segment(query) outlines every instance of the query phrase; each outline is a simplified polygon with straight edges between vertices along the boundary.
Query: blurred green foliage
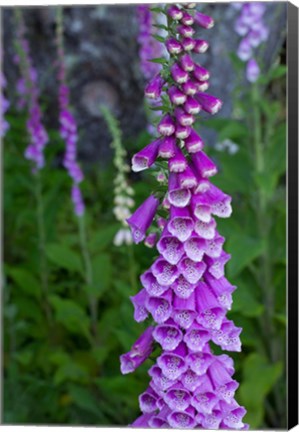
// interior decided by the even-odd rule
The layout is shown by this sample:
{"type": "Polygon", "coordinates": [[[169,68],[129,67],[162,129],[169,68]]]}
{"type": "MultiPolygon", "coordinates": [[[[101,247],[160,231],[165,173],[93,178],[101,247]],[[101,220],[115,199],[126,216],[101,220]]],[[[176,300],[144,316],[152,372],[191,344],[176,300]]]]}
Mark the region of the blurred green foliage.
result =
{"type": "MultiPolygon", "coordinates": [[[[47,164],[40,176],[44,209],[45,244],[41,247],[38,233],[36,191],[38,178],[30,173],[30,166],[23,156],[26,145],[25,118],[19,113],[12,112],[6,117],[11,126],[4,143],[4,271],[4,423],[15,423],[91,425],[127,425],[138,416],[138,396],[147,386],[148,378],[146,373],[151,359],[134,373],[123,377],[119,368],[119,354],[126,352],[142,331],[144,325],[133,322],[133,306],[128,299],[140,289],[138,277],[152,262],[155,252],[141,245],[115,247],[112,240],[119,227],[113,216],[113,180],[115,173],[112,164],[103,168],[87,165],[83,191],[87,209],[86,218],[87,244],[93,272],[93,284],[87,285],[84,275],[84,262],[80,246],[78,225],[69,197],[71,183],[59,161],[64,147],[56,131],[50,131],[50,143],[46,149],[47,164]],[[96,301],[96,328],[92,324],[89,307],[90,296],[96,301]],[[41,253],[46,259],[47,284],[42,284],[41,253]]],[[[273,87],[284,93],[285,69],[277,65],[251,89],[236,88],[233,117],[229,119],[217,118],[202,120],[198,126],[200,132],[201,125],[218,131],[218,141],[229,139],[238,144],[239,150],[233,155],[210,146],[208,152],[218,163],[220,173],[212,180],[233,198],[234,213],[231,218],[218,221],[219,232],[227,238],[226,250],[233,256],[227,267],[227,278],[238,287],[234,294],[234,305],[229,317],[242,327],[243,352],[232,355],[236,365],[236,377],[241,383],[236,399],[248,409],[246,420],[252,428],[285,427],[285,365],[286,227],[285,175],[286,167],[286,140],[284,102],[282,97],[273,98],[273,87]]],[[[132,177],[138,205],[156,185],[154,178],[147,174],[132,177]]],[[[130,154],[150,140],[144,133],[135,144],[125,143],[130,154]]],[[[244,66],[236,64],[237,70],[244,66]]]]}

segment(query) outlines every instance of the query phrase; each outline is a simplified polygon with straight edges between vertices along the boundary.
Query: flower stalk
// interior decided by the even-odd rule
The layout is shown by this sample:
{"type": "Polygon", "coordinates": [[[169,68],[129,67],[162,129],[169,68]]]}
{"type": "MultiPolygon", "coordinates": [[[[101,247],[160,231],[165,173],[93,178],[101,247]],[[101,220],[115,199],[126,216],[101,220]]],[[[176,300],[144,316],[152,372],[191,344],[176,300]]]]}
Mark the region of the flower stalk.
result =
{"type": "MultiPolygon", "coordinates": [[[[226,355],[215,355],[210,343],[218,345],[222,350],[239,352],[241,348],[240,335],[242,330],[225,316],[232,307],[232,293],[236,288],[225,277],[225,265],[230,258],[223,248],[225,240],[218,232],[215,217],[228,218],[231,214],[231,198],[212,184],[211,179],[217,172],[217,167],[204,151],[204,142],[194,128],[196,117],[201,110],[214,115],[220,110],[222,103],[217,97],[206,93],[210,73],[198,63],[192,54],[201,51],[195,47],[208,45],[204,41],[195,38],[195,25],[207,30],[215,25],[212,18],[194,10],[194,3],[168,6],[161,10],[167,17],[167,39],[163,40],[169,53],[169,59],[163,60],[160,75],[154,77],[146,88],[146,96],[164,101],[161,107],[162,117],[157,126],[157,138],[132,157],[132,170],[137,172],[150,168],[158,163],[163,166],[168,186],[164,196],[152,193],[127,221],[131,228],[134,241],[138,243],[146,240],[149,227],[156,221],[159,233],[156,245],[158,255],[151,267],[139,277],[143,288],[131,300],[134,307],[134,317],[137,322],[143,321],[151,316],[152,336],[156,345],[145,350],[140,358],[144,361],[146,356],[157,353],[156,362],[149,371],[150,381],[148,389],[138,398],[142,415],[131,425],[137,427],[156,427],[222,429],[248,429],[242,420],[246,410],[237,403],[234,396],[239,384],[233,378],[234,368],[232,359],[226,355]],[[161,224],[161,206],[168,213],[166,220],[161,224]]],[[[130,373],[139,366],[139,362],[132,362],[131,352],[122,356],[122,373],[130,373]],[[125,359],[129,363],[124,366],[125,359]]]]}

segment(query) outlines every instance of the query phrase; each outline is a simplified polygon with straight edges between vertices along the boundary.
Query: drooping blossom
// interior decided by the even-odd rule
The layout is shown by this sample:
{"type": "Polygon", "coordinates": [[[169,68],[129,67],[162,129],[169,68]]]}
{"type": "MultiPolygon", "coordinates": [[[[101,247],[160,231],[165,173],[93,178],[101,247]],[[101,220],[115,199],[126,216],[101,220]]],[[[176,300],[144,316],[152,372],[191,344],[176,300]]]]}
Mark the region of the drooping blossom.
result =
{"type": "Polygon", "coordinates": [[[203,140],[193,127],[200,109],[215,115],[223,103],[217,98],[205,92],[208,87],[209,72],[197,63],[193,53],[198,53],[197,46],[207,46],[206,42],[194,36],[194,30],[199,26],[204,29],[213,28],[213,18],[193,10],[194,4],[169,5],[164,8],[170,18],[171,28],[167,46],[170,54],[170,61],[164,64],[161,73],[163,80],[155,78],[146,89],[148,96],[157,98],[168,95],[171,103],[170,108],[165,107],[157,127],[157,138],[138,152],[132,159],[132,167],[135,172],[150,168],[158,160],[167,178],[167,190],[164,196],[151,193],[128,220],[135,242],[148,241],[148,233],[155,222],[159,233],[155,238],[157,255],[153,263],[140,277],[142,289],[131,298],[136,322],[141,322],[150,319],[149,333],[140,337],[129,353],[121,357],[121,373],[133,372],[151,354],[157,357],[148,372],[150,379],[148,387],[139,397],[139,404],[142,415],[132,423],[132,427],[161,428],[248,429],[242,420],[246,410],[235,401],[235,392],[239,385],[233,377],[235,371],[232,359],[227,354],[215,355],[209,343],[217,344],[224,351],[241,351],[240,337],[241,329],[225,316],[232,307],[232,294],[236,287],[225,278],[225,266],[231,257],[224,249],[225,238],[218,232],[216,218],[228,218],[232,212],[231,197],[212,184],[211,179],[217,172],[216,164],[205,153],[203,140]],[[167,217],[160,217],[160,210],[167,213],[167,217]],[[142,350],[135,349],[142,341],[142,350]]]}
{"type": "Polygon", "coordinates": [[[84,178],[83,173],[77,161],[77,149],[78,133],[76,120],[71,111],[69,98],[70,92],[66,79],[65,59],[63,41],[63,22],[62,11],[59,7],[57,11],[56,43],[57,47],[57,77],[59,84],[58,92],[59,110],[60,135],[65,143],[65,152],[63,162],[64,166],[72,180],[71,198],[74,206],[74,211],[77,216],[80,217],[84,214],[85,208],[84,202],[79,184],[83,181],[84,178]]]}
{"type": "Polygon", "coordinates": [[[255,58],[257,48],[269,38],[269,30],[264,21],[264,14],[266,10],[266,3],[258,2],[248,2],[246,3],[232,3],[232,6],[236,9],[240,10],[240,14],[236,20],[234,28],[236,32],[241,38],[237,52],[238,57],[243,61],[247,62],[246,69],[246,77],[249,82],[255,82],[258,78],[260,74],[260,69],[255,58]]]}
{"type": "Polygon", "coordinates": [[[25,158],[32,161],[34,165],[33,171],[40,170],[44,165],[44,149],[49,140],[48,135],[42,123],[42,114],[39,102],[39,92],[37,78],[37,71],[33,66],[29,43],[26,37],[26,29],[21,10],[16,12],[17,18],[16,40],[17,54],[14,58],[20,69],[21,77],[18,82],[17,89],[21,98],[20,108],[24,108],[28,110],[28,116],[26,124],[27,130],[31,141],[25,151],[25,158]]]}
{"type": "Polygon", "coordinates": [[[1,124],[0,125],[0,137],[3,137],[6,133],[9,128],[9,124],[4,117],[9,107],[9,102],[4,95],[4,90],[6,86],[6,80],[2,72],[0,74],[0,78],[1,96],[0,94],[1,102],[1,109],[0,116],[1,114],[0,120],[1,124]]]}
{"type": "Polygon", "coordinates": [[[126,161],[126,151],[122,143],[121,131],[117,121],[112,114],[107,108],[102,107],[102,112],[106,122],[112,138],[111,146],[114,152],[114,157],[113,161],[116,172],[114,180],[114,207],[113,212],[116,219],[121,223],[121,227],[117,232],[114,238],[114,245],[117,246],[124,244],[130,245],[133,241],[131,232],[126,221],[131,215],[130,209],[134,206],[135,203],[133,198],[134,192],[133,188],[129,184],[127,175],[130,170],[130,168],[126,161]]]}

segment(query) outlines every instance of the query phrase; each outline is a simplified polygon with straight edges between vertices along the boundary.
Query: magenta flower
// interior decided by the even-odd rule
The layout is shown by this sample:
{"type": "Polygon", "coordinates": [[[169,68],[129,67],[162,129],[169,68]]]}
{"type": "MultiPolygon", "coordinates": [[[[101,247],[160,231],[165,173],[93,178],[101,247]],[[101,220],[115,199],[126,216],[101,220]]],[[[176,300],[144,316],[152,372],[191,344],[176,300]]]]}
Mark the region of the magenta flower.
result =
{"type": "Polygon", "coordinates": [[[238,57],[243,61],[247,62],[246,69],[246,77],[249,82],[255,82],[258,78],[260,74],[260,69],[254,57],[254,51],[264,42],[268,39],[269,34],[269,30],[264,21],[264,14],[266,10],[266,4],[259,2],[254,2],[250,3],[242,3],[238,9],[241,11],[235,23],[235,30],[238,35],[242,37],[237,52],[238,57]]]}
{"type": "Polygon", "coordinates": [[[154,340],[152,335],[154,327],[150,326],[145,331],[138,339],[133,345],[131,349],[128,353],[121,355],[121,370],[123,374],[131,373],[138,367],[148,358],[151,353],[153,349],[153,344],[154,340]]]}
{"type": "Polygon", "coordinates": [[[6,81],[4,76],[3,73],[0,73],[0,81],[1,93],[0,97],[1,99],[0,126],[0,137],[3,137],[6,133],[9,128],[9,123],[5,120],[4,115],[8,109],[10,104],[9,105],[9,101],[4,97],[3,91],[6,86],[6,81]]]}
{"type": "Polygon", "coordinates": [[[224,250],[225,238],[218,233],[216,217],[226,218],[231,215],[231,197],[212,184],[211,179],[218,171],[213,160],[205,154],[203,140],[193,127],[197,114],[202,110],[216,115],[223,103],[216,97],[205,92],[208,87],[209,72],[195,62],[191,52],[199,53],[205,45],[203,40],[193,39],[194,22],[205,29],[213,27],[213,19],[201,13],[192,11],[193,4],[169,5],[166,10],[171,20],[171,37],[167,38],[166,45],[172,60],[163,69],[161,76],[157,75],[147,87],[146,93],[151,97],[168,95],[171,107],[164,109],[157,126],[158,138],[132,157],[133,172],[149,168],[159,159],[168,184],[166,194],[160,201],[168,215],[167,219],[156,216],[157,225],[153,242],[146,234],[155,217],[160,200],[151,195],[128,220],[135,242],[155,243],[158,255],[152,265],[140,277],[142,288],[131,300],[134,307],[134,317],[137,323],[151,318],[149,343],[138,357],[132,356],[132,350],[121,357],[121,369],[123,373],[135,370],[155,347],[160,347],[155,363],[149,370],[150,381],[148,387],[139,397],[139,404],[142,414],[131,426],[159,428],[247,429],[242,419],[247,411],[235,401],[235,392],[239,385],[233,378],[234,371],[233,360],[226,355],[215,355],[210,348],[210,342],[218,345],[222,350],[239,352],[241,348],[240,334],[242,330],[225,316],[232,307],[232,293],[236,288],[225,278],[225,266],[231,256],[224,250]]]}
{"type": "Polygon", "coordinates": [[[81,191],[79,185],[84,179],[83,173],[77,161],[77,145],[78,135],[77,124],[70,108],[69,94],[70,94],[69,88],[66,82],[66,73],[63,40],[63,21],[62,12],[58,14],[57,23],[57,35],[56,39],[57,49],[57,77],[59,84],[58,96],[59,104],[59,109],[60,135],[65,143],[65,151],[63,164],[73,182],[71,197],[73,203],[76,216],[81,217],[85,211],[85,207],[81,191]]]}
{"type": "Polygon", "coordinates": [[[17,88],[20,97],[19,106],[21,109],[26,108],[28,112],[28,116],[26,124],[28,134],[30,138],[30,142],[24,153],[25,158],[32,161],[34,165],[33,171],[36,172],[44,167],[44,149],[49,139],[46,131],[42,123],[42,114],[39,102],[39,91],[37,81],[37,73],[32,64],[29,42],[26,38],[26,28],[21,14],[19,14],[16,38],[17,54],[14,59],[19,66],[21,74],[21,77],[18,83],[17,88]]]}
{"type": "Polygon", "coordinates": [[[152,195],[151,194],[141,205],[127,220],[127,222],[131,229],[134,241],[136,243],[143,241],[146,235],[146,232],[152,223],[157,209],[159,205],[159,200],[152,195]]]}

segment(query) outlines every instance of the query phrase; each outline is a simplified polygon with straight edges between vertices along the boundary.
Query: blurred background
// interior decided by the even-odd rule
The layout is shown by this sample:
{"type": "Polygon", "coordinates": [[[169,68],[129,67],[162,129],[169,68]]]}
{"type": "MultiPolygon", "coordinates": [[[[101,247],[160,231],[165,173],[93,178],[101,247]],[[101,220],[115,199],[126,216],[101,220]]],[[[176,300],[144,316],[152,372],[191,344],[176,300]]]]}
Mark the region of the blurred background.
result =
{"type": "MultiPolygon", "coordinates": [[[[9,106],[5,113],[7,130],[3,136],[4,219],[3,242],[4,254],[2,304],[3,334],[3,422],[9,424],[128,425],[139,415],[138,396],[147,387],[149,360],[132,375],[121,376],[118,356],[128,350],[146,326],[135,323],[130,297],[140,290],[139,276],[152,262],[156,251],[143,245],[133,245],[116,235],[123,228],[115,199],[115,179],[119,173],[119,157],[129,165],[131,156],[152,140],[148,124],[152,118],[144,100],[145,77],[142,69],[140,23],[137,6],[103,6],[64,7],[62,16],[65,59],[72,111],[78,127],[78,158],[85,177],[80,187],[85,201],[84,237],[70,198],[72,183],[63,166],[65,144],[59,132],[56,31],[56,7],[28,8],[21,10],[27,29],[26,33],[37,78],[44,124],[50,140],[45,149],[45,166],[39,173],[38,183],[24,152],[28,144],[26,109],[20,105],[19,71],[15,40],[17,22],[14,8],[2,8],[2,71],[7,83],[2,89],[9,106]],[[86,279],[86,263],[89,263],[92,280],[86,279]],[[43,236],[39,230],[42,216],[43,236]],[[40,196],[43,204],[41,217],[40,196]]],[[[249,411],[244,420],[253,428],[286,428],[285,336],[286,324],[285,304],[286,290],[286,197],[285,193],[286,149],[285,108],[286,104],[286,2],[265,3],[264,20],[269,35],[254,51],[261,72],[255,83],[246,79],[246,63],[237,55],[242,37],[235,29],[241,8],[232,4],[200,3],[196,8],[214,17],[215,28],[199,35],[210,43],[210,49],[199,60],[211,73],[210,92],[223,100],[223,109],[213,118],[202,115],[196,126],[220,170],[213,182],[233,197],[233,213],[231,219],[218,220],[219,232],[227,238],[225,249],[233,256],[227,267],[227,278],[238,287],[234,294],[234,303],[229,318],[242,328],[243,352],[234,354],[236,377],[241,383],[236,399],[249,411]]],[[[131,211],[148,196],[148,190],[157,190],[157,181],[152,174],[135,174],[124,169],[121,175],[134,192],[131,211]]]]}

